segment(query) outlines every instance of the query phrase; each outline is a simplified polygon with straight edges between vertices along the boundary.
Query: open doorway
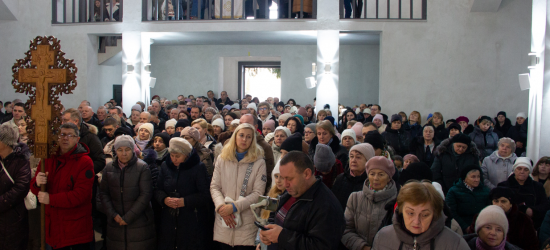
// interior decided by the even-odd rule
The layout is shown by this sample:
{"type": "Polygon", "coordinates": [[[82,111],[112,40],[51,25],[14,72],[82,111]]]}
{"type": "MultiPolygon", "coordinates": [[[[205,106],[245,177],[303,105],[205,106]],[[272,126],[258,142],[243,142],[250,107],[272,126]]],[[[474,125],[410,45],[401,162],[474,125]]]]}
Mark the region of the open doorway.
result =
{"type": "Polygon", "coordinates": [[[254,97],[258,97],[261,103],[269,97],[281,97],[281,71],[280,62],[239,62],[239,99],[243,99],[247,93],[254,97]]]}

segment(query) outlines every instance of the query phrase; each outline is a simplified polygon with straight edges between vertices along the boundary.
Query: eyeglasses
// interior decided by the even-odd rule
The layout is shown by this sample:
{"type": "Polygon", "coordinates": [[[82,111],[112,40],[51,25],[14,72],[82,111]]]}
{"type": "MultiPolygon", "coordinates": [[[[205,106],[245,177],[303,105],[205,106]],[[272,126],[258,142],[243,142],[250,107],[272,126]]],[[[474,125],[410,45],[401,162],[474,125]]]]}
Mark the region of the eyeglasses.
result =
{"type": "Polygon", "coordinates": [[[264,111],[268,110],[268,108],[259,108],[259,111],[264,111]]]}
{"type": "Polygon", "coordinates": [[[75,138],[79,136],[71,134],[65,134],[63,133],[59,135],[60,140],[61,139],[70,138],[75,138]]]}

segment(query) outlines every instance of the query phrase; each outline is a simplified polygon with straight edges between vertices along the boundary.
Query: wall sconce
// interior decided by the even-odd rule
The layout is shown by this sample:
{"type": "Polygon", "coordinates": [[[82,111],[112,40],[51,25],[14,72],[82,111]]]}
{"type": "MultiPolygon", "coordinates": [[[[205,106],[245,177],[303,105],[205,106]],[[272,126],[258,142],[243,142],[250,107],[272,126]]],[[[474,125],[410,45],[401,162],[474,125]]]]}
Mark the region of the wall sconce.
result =
{"type": "Polygon", "coordinates": [[[127,74],[133,74],[134,72],[134,67],[133,63],[129,63],[131,62],[127,63],[127,74]]]}
{"type": "Polygon", "coordinates": [[[528,67],[528,69],[535,69],[536,67],[540,62],[540,58],[536,52],[532,52],[528,54],[530,59],[530,63],[528,67]]]}
{"type": "Polygon", "coordinates": [[[151,64],[146,64],[144,67],[145,72],[147,73],[151,73],[151,64]]]}
{"type": "Polygon", "coordinates": [[[530,89],[530,74],[528,73],[524,73],[526,74],[519,74],[519,81],[521,91],[530,89]]]}
{"type": "Polygon", "coordinates": [[[316,67],[316,63],[312,63],[312,75],[316,75],[316,70],[317,72],[316,67]]]}
{"type": "Polygon", "coordinates": [[[315,77],[307,77],[309,78],[305,78],[306,86],[309,89],[315,88],[316,86],[316,82],[317,84],[315,77]]]}
{"type": "Polygon", "coordinates": [[[330,74],[331,72],[331,64],[330,62],[326,62],[324,68],[325,74],[330,74]]]}

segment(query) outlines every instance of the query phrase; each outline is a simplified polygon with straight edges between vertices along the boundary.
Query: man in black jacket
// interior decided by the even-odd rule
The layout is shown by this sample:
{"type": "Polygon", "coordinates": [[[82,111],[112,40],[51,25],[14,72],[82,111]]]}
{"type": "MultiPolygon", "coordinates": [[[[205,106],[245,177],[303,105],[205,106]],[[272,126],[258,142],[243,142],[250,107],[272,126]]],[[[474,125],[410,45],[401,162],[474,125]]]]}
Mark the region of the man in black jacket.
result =
{"type": "Polygon", "coordinates": [[[286,191],[281,195],[279,206],[276,212],[271,213],[269,220],[271,224],[265,226],[270,230],[261,230],[260,239],[264,244],[268,245],[268,249],[337,249],[345,228],[344,213],[337,199],[330,190],[320,179],[316,179],[314,175],[314,166],[308,155],[298,151],[291,151],[283,157],[280,163],[280,175],[284,180],[286,191]]]}

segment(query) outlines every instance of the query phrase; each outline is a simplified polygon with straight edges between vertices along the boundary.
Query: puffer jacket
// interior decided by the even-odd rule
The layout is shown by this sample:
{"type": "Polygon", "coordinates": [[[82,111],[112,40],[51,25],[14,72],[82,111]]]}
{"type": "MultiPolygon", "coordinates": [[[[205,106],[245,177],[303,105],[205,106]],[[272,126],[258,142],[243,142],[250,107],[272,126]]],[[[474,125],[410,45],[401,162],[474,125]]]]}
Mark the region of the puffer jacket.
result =
{"type": "Polygon", "coordinates": [[[489,197],[490,189],[484,186],[483,181],[481,179],[479,186],[475,188],[471,191],[465,186],[464,182],[461,178],[455,182],[454,186],[450,188],[445,198],[446,203],[450,209],[452,217],[458,222],[463,232],[465,232],[472,222],[475,215],[479,213],[482,209],[489,205],[491,205],[489,197]]]}
{"type": "Polygon", "coordinates": [[[221,206],[225,205],[225,198],[228,197],[233,200],[241,219],[242,223],[240,227],[232,229],[223,227],[223,219],[217,212],[214,228],[214,240],[232,246],[254,246],[256,235],[258,228],[254,225],[255,217],[250,209],[250,205],[257,202],[259,196],[264,194],[266,187],[267,178],[266,173],[266,165],[262,155],[256,159],[252,159],[248,154],[241,161],[233,160],[224,160],[221,156],[217,158],[210,188],[211,195],[215,206],[215,211],[219,210],[221,206]],[[239,200],[242,186],[249,164],[253,166],[245,193],[244,199],[239,200]]]}
{"type": "Polygon", "coordinates": [[[473,141],[469,146],[467,150],[462,154],[458,155],[455,153],[453,145],[449,139],[446,139],[437,147],[434,153],[435,159],[431,168],[433,176],[433,181],[441,184],[445,195],[453,185],[455,181],[459,178],[461,171],[469,165],[479,165],[479,152],[473,141]]]}
{"type": "MultiPolygon", "coordinates": [[[[467,243],[470,249],[473,250],[478,250],[477,245],[476,247],[476,242],[478,238],[478,235],[476,234],[470,234],[468,235],[464,235],[464,239],[467,243]]],[[[514,245],[509,242],[506,242],[504,248],[506,250],[522,250],[522,248],[520,248],[514,245]]]]}
{"type": "Polygon", "coordinates": [[[378,231],[380,225],[386,214],[385,206],[390,202],[394,202],[394,200],[397,196],[397,187],[394,181],[392,180],[387,184],[387,188],[383,191],[375,192],[369,188],[369,183],[367,179],[363,186],[363,190],[359,192],[355,192],[350,195],[345,212],[346,226],[342,239],[342,243],[350,250],[361,250],[366,246],[372,246],[373,240],[378,231]]]}
{"type": "MultiPolygon", "coordinates": [[[[46,165],[40,164],[35,172],[40,173],[42,166],[48,174],[48,180],[47,191],[49,194],[50,204],[46,205],[46,243],[55,249],[78,244],[88,243],[93,240],[92,205],[92,190],[94,179],[94,163],[88,155],[89,151],[88,147],[82,143],[78,143],[74,148],[65,154],[52,156],[44,161],[46,165]]],[[[37,196],[40,189],[36,184],[36,175],[31,182],[31,191],[37,196]]]]}
{"type": "MultiPolygon", "coordinates": [[[[338,136],[334,135],[332,138],[332,142],[327,146],[330,146],[337,160],[338,158],[342,164],[342,166],[347,166],[348,164],[349,157],[349,153],[346,148],[341,145],[338,136]]],[[[317,144],[319,143],[318,138],[319,137],[314,137],[311,142],[308,150],[308,154],[311,160],[312,160],[313,162],[317,144]]]]}
{"type": "Polygon", "coordinates": [[[411,137],[411,133],[403,128],[402,128],[398,130],[391,129],[391,126],[388,126],[385,132],[381,134],[385,139],[388,145],[392,147],[397,155],[404,156],[409,153],[409,146],[412,138],[414,138],[415,137],[411,137]]]}
{"type": "Polygon", "coordinates": [[[512,173],[513,169],[513,165],[517,157],[513,151],[511,156],[506,159],[500,158],[498,154],[498,149],[490,155],[484,158],[482,163],[481,168],[483,172],[484,185],[491,189],[495,188],[498,184],[502,182],[507,180],[508,176],[512,173]]]}
{"type": "Polygon", "coordinates": [[[339,201],[341,205],[343,210],[345,210],[347,205],[348,199],[353,192],[357,192],[363,190],[363,186],[365,181],[368,177],[366,171],[362,175],[358,176],[351,176],[350,172],[348,171],[338,175],[331,189],[334,194],[339,201]]]}
{"type": "Polygon", "coordinates": [[[85,144],[89,151],[88,155],[92,160],[94,164],[94,172],[97,173],[101,172],[106,165],[105,155],[102,144],[97,135],[91,132],[88,125],[82,122],[80,129],[80,138],[79,143],[85,144]]]}
{"type": "Polygon", "coordinates": [[[392,219],[393,223],[392,225],[382,228],[376,235],[371,250],[411,250],[415,249],[426,250],[443,250],[468,250],[470,249],[465,240],[460,236],[445,226],[445,216],[442,212],[437,220],[432,221],[427,231],[415,237],[405,231],[405,226],[403,220],[403,216],[397,212],[392,219]]]}
{"type": "Polygon", "coordinates": [[[29,236],[29,229],[28,214],[24,204],[24,198],[28,195],[31,178],[31,172],[29,160],[30,154],[29,149],[26,144],[21,143],[16,145],[13,152],[4,159],[0,159],[3,163],[7,171],[15,183],[12,182],[4,170],[0,168],[0,249],[13,250],[26,250],[29,236]]]}
{"type": "Polygon", "coordinates": [[[108,249],[131,249],[142,250],[156,249],[156,231],[155,233],[153,210],[149,204],[153,195],[151,172],[147,164],[134,155],[125,167],[121,168],[116,157],[104,168],[100,191],[101,203],[104,211],[107,217],[107,234],[106,241],[108,249]],[[129,225],[125,226],[120,226],[114,219],[118,215],[129,225]]]}
{"type": "Polygon", "coordinates": [[[469,134],[470,137],[477,147],[480,152],[479,159],[481,161],[492,153],[498,149],[498,143],[499,139],[498,135],[494,132],[492,127],[489,128],[484,135],[480,128],[476,126],[473,132],[469,134]]]}

